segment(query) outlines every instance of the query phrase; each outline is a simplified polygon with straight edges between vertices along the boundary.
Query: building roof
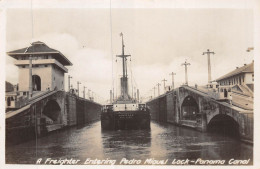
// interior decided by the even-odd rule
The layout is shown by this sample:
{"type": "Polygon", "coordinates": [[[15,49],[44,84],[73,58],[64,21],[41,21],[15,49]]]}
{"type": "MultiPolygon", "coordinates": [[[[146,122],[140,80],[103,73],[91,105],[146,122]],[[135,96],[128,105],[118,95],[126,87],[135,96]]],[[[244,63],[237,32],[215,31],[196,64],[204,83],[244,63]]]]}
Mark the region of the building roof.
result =
{"type": "Polygon", "coordinates": [[[237,68],[234,70],[230,72],[225,75],[221,76],[220,78],[216,79],[216,81],[220,81],[221,80],[226,79],[235,75],[237,75],[243,73],[253,73],[254,71],[254,62],[251,63],[246,65],[246,63],[244,66],[237,68]]]}
{"type": "Polygon", "coordinates": [[[72,64],[60,51],[53,49],[49,47],[44,43],[39,41],[38,41],[31,43],[31,46],[16,50],[8,52],[6,53],[10,56],[16,59],[17,59],[17,56],[24,55],[41,54],[52,54],[53,57],[57,60],[64,65],[72,65],[72,64]]]}

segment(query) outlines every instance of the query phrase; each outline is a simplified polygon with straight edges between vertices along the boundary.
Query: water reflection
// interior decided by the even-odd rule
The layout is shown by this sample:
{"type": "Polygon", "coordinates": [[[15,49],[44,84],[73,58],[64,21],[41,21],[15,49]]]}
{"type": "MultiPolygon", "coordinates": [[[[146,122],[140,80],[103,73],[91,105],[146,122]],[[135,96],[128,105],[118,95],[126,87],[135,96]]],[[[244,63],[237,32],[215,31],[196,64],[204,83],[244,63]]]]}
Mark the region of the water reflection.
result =
{"type": "Polygon", "coordinates": [[[129,159],[132,158],[140,159],[144,159],[149,155],[151,144],[151,131],[149,130],[122,130],[120,131],[102,131],[102,137],[103,149],[105,157],[109,157],[113,159],[120,159],[124,157],[129,159]]]}
{"type": "Polygon", "coordinates": [[[178,127],[168,124],[151,123],[151,130],[138,130],[106,131],[102,131],[99,121],[80,128],[72,128],[65,130],[55,132],[45,137],[13,146],[6,147],[6,163],[30,164],[34,164],[38,158],[53,158],[57,159],[64,158],[76,158],[83,161],[87,158],[97,159],[105,159],[109,158],[119,161],[123,158],[132,159],[139,159],[144,160],[148,158],[163,159],[163,160],[168,159],[172,161],[172,159],[184,159],[189,158],[190,160],[199,158],[215,160],[228,160],[232,158],[239,159],[251,159],[251,163],[252,165],[253,147],[242,143],[232,138],[227,137],[211,133],[202,133],[191,129],[178,127]]]}

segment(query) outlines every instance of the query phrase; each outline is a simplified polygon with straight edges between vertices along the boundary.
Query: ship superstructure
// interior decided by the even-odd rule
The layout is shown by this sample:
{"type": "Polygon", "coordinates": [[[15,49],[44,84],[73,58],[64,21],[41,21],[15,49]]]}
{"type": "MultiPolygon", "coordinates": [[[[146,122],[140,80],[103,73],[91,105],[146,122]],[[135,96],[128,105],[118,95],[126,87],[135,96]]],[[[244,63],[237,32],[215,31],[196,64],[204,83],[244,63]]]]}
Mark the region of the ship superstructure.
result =
{"type": "Polygon", "coordinates": [[[131,56],[132,55],[126,55],[124,52],[125,45],[124,44],[123,34],[121,32],[120,36],[122,37],[122,53],[121,55],[117,55],[117,57],[122,58],[122,76],[120,79],[120,96],[110,104],[108,105],[104,105],[102,110],[101,119],[101,123],[102,129],[109,129],[113,130],[122,129],[150,129],[150,114],[148,109],[147,109],[145,104],[141,104],[138,99],[135,99],[130,96],[128,90],[128,85],[127,62],[127,58],[131,56]]]}

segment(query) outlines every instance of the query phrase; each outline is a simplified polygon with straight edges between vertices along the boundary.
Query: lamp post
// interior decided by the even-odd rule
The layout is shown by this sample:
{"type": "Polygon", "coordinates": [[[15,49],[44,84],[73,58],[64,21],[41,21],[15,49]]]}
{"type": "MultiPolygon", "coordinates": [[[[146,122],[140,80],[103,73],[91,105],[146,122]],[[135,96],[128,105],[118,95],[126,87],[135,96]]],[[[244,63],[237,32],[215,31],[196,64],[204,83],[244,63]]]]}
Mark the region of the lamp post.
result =
{"type": "Polygon", "coordinates": [[[88,88],[84,86],[83,88],[84,88],[83,93],[83,97],[85,100],[85,89],[88,88]]]}
{"type": "Polygon", "coordinates": [[[208,62],[208,83],[212,82],[211,81],[211,65],[210,58],[210,54],[214,54],[213,55],[216,53],[210,51],[208,48],[206,52],[203,52],[202,56],[203,55],[207,54],[208,62]]]}
{"type": "Polygon", "coordinates": [[[158,87],[162,84],[159,83],[157,84],[158,88],[158,97],[160,94],[160,87],[158,87]]]}
{"type": "Polygon", "coordinates": [[[165,91],[165,82],[168,80],[164,79],[162,80],[164,84],[164,93],[165,91]]]}
{"type": "Polygon", "coordinates": [[[68,75],[68,89],[70,92],[70,79],[73,77],[69,75],[68,75]]]}
{"type": "Polygon", "coordinates": [[[174,75],[175,75],[177,74],[173,72],[169,74],[172,75],[172,90],[174,90],[174,75]]]}
{"type": "Polygon", "coordinates": [[[78,96],[79,98],[79,84],[81,84],[78,80],[77,84],[78,96]]]}
{"type": "Polygon", "coordinates": [[[185,63],[181,64],[185,66],[185,84],[188,85],[188,79],[187,70],[187,66],[191,64],[189,62],[188,64],[185,60],[185,63]]]}

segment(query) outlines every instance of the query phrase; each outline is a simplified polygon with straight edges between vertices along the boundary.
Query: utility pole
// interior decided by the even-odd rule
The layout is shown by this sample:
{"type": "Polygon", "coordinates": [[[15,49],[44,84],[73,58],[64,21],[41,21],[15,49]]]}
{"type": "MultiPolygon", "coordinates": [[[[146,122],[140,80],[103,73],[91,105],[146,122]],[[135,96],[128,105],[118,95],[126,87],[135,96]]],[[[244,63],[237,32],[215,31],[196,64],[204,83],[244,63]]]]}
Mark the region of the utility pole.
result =
{"type": "Polygon", "coordinates": [[[185,65],[185,84],[188,85],[188,79],[187,70],[187,66],[191,64],[189,63],[188,63],[185,61],[186,62],[181,65],[185,65]]]}
{"type": "Polygon", "coordinates": [[[165,82],[168,80],[164,79],[162,80],[164,84],[164,93],[165,91],[165,82]]]}
{"type": "Polygon", "coordinates": [[[139,89],[137,89],[137,102],[139,102],[139,89]]]}
{"type": "Polygon", "coordinates": [[[157,84],[158,88],[158,97],[160,94],[160,87],[158,87],[162,84],[159,83],[157,84]]]}
{"type": "Polygon", "coordinates": [[[84,100],[85,98],[85,89],[88,88],[84,86],[83,95],[84,100]]]}
{"type": "Polygon", "coordinates": [[[88,90],[88,94],[89,100],[91,96],[90,95],[91,90],[89,88],[88,90]]]}
{"type": "Polygon", "coordinates": [[[173,72],[169,74],[172,75],[172,90],[174,90],[174,75],[175,75],[177,74],[173,72]]]}
{"type": "Polygon", "coordinates": [[[155,91],[156,87],[153,87],[154,91],[154,99],[155,97],[155,91]]]}
{"type": "Polygon", "coordinates": [[[78,80],[77,84],[78,94],[78,98],[79,96],[79,84],[81,84],[78,80]]]}
{"type": "Polygon", "coordinates": [[[31,98],[33,93],[32,78],[32,57],[30,54],[29,59],[29,98],[31,98]]]}
{"type": "Polygon", "coordinates": [[[112,90],[110,90],[110,102],[112,105],[113,100],[112,96],[113,98],[112,94],[113,96],[112,91],[112,90]]]}
{"type": "Polygon", "coordinates": [[[134,100],[136,100],[136,87],[134,87],[134,100]]]}
{"type": "Polygon", "coordinates": [[[207,52],[203,52],[203,54],[201,55],[203,55],[207,54],[208,58],[208,83],[212,82],[211,81],[211,65],[210,58],[210,54],[214,54],[213,55],[216,53],[209,51],[211,50],[207,49],[207,52]]]}
{"type": "Polygon", "coordinates": [[[69,75],[68,75],[68,89],[70,92],[70,79],[73,77],[69,75]]]}

